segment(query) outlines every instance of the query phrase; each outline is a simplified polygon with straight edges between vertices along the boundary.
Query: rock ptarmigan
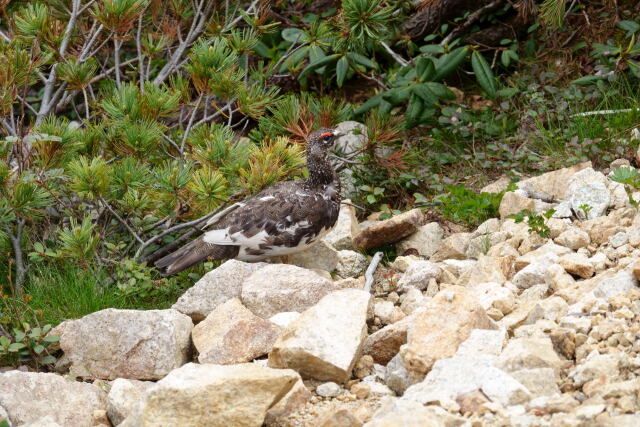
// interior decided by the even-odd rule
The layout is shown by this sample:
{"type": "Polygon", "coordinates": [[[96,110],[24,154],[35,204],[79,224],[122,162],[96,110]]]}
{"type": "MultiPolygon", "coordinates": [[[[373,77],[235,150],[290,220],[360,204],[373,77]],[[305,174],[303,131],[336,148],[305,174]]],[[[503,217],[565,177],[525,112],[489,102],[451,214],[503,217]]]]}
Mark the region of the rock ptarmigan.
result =
{"type": "Polygon", "coordinates": [[[331,230],[337,221],[340,202],[340,184],[337,174],[327,158],[328,152],[341,132],[331,129],[321,129],[311,133],[307,139],[306,157],[309,174],[308,178],[299,180],[282,182],[266,189],[251,198],[237,203],[237,207],[214,225],[215,229],[207,231],[198,238],[154,263],[165,275],[174,274],[205,260],[237,259],[244,261],[259,261],[269,257],[289,255],[304,250],[331,230]]]}

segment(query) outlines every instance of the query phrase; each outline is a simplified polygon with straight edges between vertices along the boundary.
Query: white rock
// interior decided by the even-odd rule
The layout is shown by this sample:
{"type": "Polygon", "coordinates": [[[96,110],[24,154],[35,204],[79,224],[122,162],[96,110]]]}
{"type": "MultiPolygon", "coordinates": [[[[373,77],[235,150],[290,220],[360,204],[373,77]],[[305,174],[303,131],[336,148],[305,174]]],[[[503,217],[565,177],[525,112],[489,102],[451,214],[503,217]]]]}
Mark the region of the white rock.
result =
{"type": "Polygon", "coordinates": [[[456,233],[444,238],[440,247],[430,258],[434,262],[442,261],[448,259],[466,259],[466,251],[469,245],[471,238],[471,233],[456,233]]]}
{"type": "Polygon", "coordinates": [[[558,260],[558,264],[564,268],[566,272],[586,279],[591,277],[595,273],[595,269],[588,258],[582,254],[576,253],[570,253],[560,257],[558,260]]]}
{"type": "Polygon", "coordinates": [[[471,239],[466,251],[466,256],[471,259],[478,259],[482,255],[487,255],[490,249],[500,243],[506,241],[509,237],[508,233],[504,232],[495,232],[495,233],[480,235],[471,239]]]}
{"type": "Polygon", "coordinates": [[[414,287],[408,287],[405,292],[401,298],[401,303],[400,307],[404,313],[408,315],[415,311],[422,303],[425,299],[421,291],[414,287]]]}
{"type": "Polygon", "coordinates": [[[213,311],[201,322],[193,328],[192,335],[193,343],[199,354],[198,359],[199,363],[230,364],[248,362],[269,352],[283,329],[277,325],[257,316],[243,306],[239,299],[234,298],[219,306],[213,311]]]}
{"type": "Polygon", "coordinates": [[[332,293],[321,299],[317,304],[301,314],[299,318],[292,322],[274,345],[269,357],[269,366],[277,368],[292,368],[299,372],[303,377],[343,383],[349,379],[354,365],[359,357],[367,332],[366,320],[371,298],[369,293],[353,289],[344,289],[332,293]]]}
{"type": "Polygon", "coordinates": [[[294,385],[300,379],[297,374],[290,370],[276,370],[259,366],[253,363],[233,365],[196,364],[190,363],[173,371],[146,392],[143,400],[133,413],[123,422],[122,427],[179,426],[253,426],[258,427],[263,424],[267,410],[281,399],[294,385]]]}
{"type": "Polygon", "coordinates": [[[248,277],[244,282],[241,295],[243,304],[255,314],[264,318],[268,318],[280,312],[291,311],[301,312],[314,305],[324,296],[336,289],[332,281],[325,278],[312,271],[291,265],[281,264],[274,264],[264,267],[248,277]]]}
{"type": "Polygon", "coordinates": [[[4,408],[10,421],[15,425],[19,425],[35,422],[46,417],[51,417],[53,421],[64,427],[94,426],[94,411],[105,411],[107,403],[106,393],[96,386],[92,384],[68,380],[58,375],[50,373],[37,373],[12,370],[0,374],[0,407],[4,408]]]}
{"type": "Polygon", "coordinates": [[[247,263],[235,260],[229,260],[224,263],[215,269],[206,274],[182,295],[172,307],[172,308],[190,316],[194,322],[198,322],[204,319],[213,309],[232,298],[239,298],[241,295],[242,285],[246,278],[256,271],[268,265],[267,263],[247,263]]]}
{"type": "Polygon", "coordinates": [[[584,217],[584,213],[579,207],[587,205],[591,207],[591,209],[588,213],[588,219],[596,218],[605,215],[607,209],[611,203],[611,195],[605,184],[600,182],[593,182],[595,183],[586,184],[570,192],[570,200],[573,211],[576,212],[579,217],[584,217]]]}
{"type": "Polygon", "coordinates": [[[569,306],[564,299],[558,296],[547,298],[536,303],[533,309],[529,313],[525,321],[525,324],[533,324],[542,319],[550,320],[556,322],[566,315],[569,309],[569,306]]]}
{"type": "Polygon", "coordinates": [[[593,291],[594,295],[599,298],[609,298],[616,295],[627,292],[638,287],[638,282],[630,271],[621,271],[613,277],[604,279],[593,291]]]}
{"type": "Polygon", "coordinates": [[[554,260],[558,257],[572,252],[569,248],[559,245],[558,245],[550,241],[539,248],[525,254],[515,260],[515,270],[518,271],[530,264],[536,261],[544,261],[545,257],[548,260],[554,260]]]}
{"type": "Polygon", "coordinates": [[[387,324],[392,323],[391,320],[394,313],[394,304],[390,301],[382,301],[374,304],[374,315],[380,319],[383,324],[387,324]]]}
{"type": "Polygon", "coordinates": [[[300,377],[286,395],[273,405],[267,412],[265,418],[265,425],[269,427],[274,426],[280,426],[287,423],[286,422],[292,414],[302,409],[312,397],[311,393],[304,384],[300,377]]]}
{"type": "Polygon", "coordinates": [[[343,134],[337,138],[334,147],[345,154],[351,154],[362,149],[368,140],[367,135],[367,128],[364,124],[354,121],[345,121],[338,124],[335,129],[341,132],[343,134]]]}
{"type": "Polygon", "coordinates": [[[559,379],[554,370],[550,368],[536,368],[532,369],[525,369],[511,372],[511,375],[518,381],[531,393],[533,397],[550,396],[560,394],[560,390],[557,384],[559,379]]]}
{"type": "Polygon", "coordinates": [[[569,314],[561,318],[559,324],[562,327],[573,329],[578,333],[588,334],[591,328],[592,322],[591,318],[588,316],[581,316],[577,313],[570,312],[569,314]]]}
{"type": "Polygon", "coordinates": [[[621,247],[629,242],[629,237],[627,233],[625,232],[619,232],[609,237],[609,243],[612,247],[617,248],[621,247]]]}
{"type": "Polygon", "coordinates": [[[415,319],[411,321],[407,336],[407,345],[403,347],[401,354],[405,365],[408,370],[421,374],[426,374],[437,360],[453,356],[459,345],[467,338],[473,329],[497,329],[496,325],[489,317],[473,296],[464,288],[460,286],[451,286],[435,295],[425,306],[423,310],[415,315],[415,319]]]}
{"type": "Polygon", "coordinates": [[[465,420],[461,417],[452,415],[444,409],[437,406],[425,406],[415,401],[399,399],[390,396],[381,398],[381,404],[379,409],[374,413],[372,417],[364,426],[367,427],[420,427],[459,426],[464,425],[465,420]]]}
{"type": "Polygon", "coordinates": [[[509,288],[494,282],[486,282],[475,285],[470,288],[470,292],[475,296],[482,307],[486,310],[493,307],[497,309],[505,315],[513,311],[516,304],[515,295],[509,288]]]}
{"type": "Polygon", "coordinates": [[[430,257],[440,248],[444,235],[444,231],[438,222],[432,222],[419,227],[417,232],[413,234],[396,244],[398,254],[402,254],[409,249],[416,249],[421,256],[430,257]]]}
{"type": "Polygon", "coordinates": [[[551,368],[557,371],[560,369],[561,361],[555,351],[551,341],[547,336],[541,337],[521,338],[511,339],[500,355],[497,365],[508,371],[515,371],[523,369],[540,368],[551,368]]]}
{"type": "Polygon", "coordinates": [[[523,403],[529,400],[531,396],[528,390],[510,375],[494,366],[495,358],[490,356],[475,356],[456,357],[438,360],[422,382],[409,387],[406,391],[401,400],[413,400],[422,404],[437,403],[443,406],[448,402],[454,402],[458,396],[476,390],[480,390],[491,400],[505,406],[523,403]]]}
{"type": "Polygon", "coordinates": [[[552,218],[558,218],[562,219],[567,218],[571,218],[573,215],[572,206],[570,201],[562,201],[555,206],[555,211],[553,215],[552,214],[552,218]]]}
{"type": "Polygon", "coordinates": [[[408,387],[422,380],[421,376],[417,376],[408,371],[404,365],[402,359],[399,354],[395,355],[387,365],[385,369],[385,374],[384,381],[389,388],[399,395],[402,395],[408,387]]]}
{"type": "Polygon", "coordinates": [[[360,253],[350,250],[341,250],[337,252],[338,258],[338,262],[336,268],[337,275],[343,278],[354,277],[358,277],[364,274],[369,264],[367,257],[360,253]]]}
{"type": "Polygon", "coordinates": [[[283,328],[289,327],[289,324],[300,316],[300,312],[282,312],[274,315],[269,318],[269,321],[283,328]]]}
{"type": "Polygon", "coordinates": [[[559,235],[555,240],[555,242],[561,245],[569,248],[573,250],[577,250],[581,248],[589,245],[591,241],[589,235],[584,231],[578,228],[574,227],[570,227],[559,235]]]}
{"type": "Polygon", "coordinates": [[[113,381],[108,394],[107,411],[108,418],[114,426],[118,425],[123,422],[125,418],[131,414],[142,399],[146,390],[156,384],[152,382],[132,380],[118,378],[113,381]]]}
{"type": "Polygon", "coordinates": [[[619,365],[620,359],[617,355],[609,354],[603,354],[601,355],[596,353],[591,355],[582,363],[576,366],[573,370],[569,372],[569,376],[577,386],[581,386],[587,382],[600,377],[605,377],[611,381],[615,380],[619,374],[619,365]]]}
{"type": "Polygon", "coordinates": [[[359,227],[355,212],[355,208],[349,204],[351,201],[347,199],[341,204],[337,221],[334,228],[322,239],[332,245],[336,250],[346,250],[353,249],[353,238],[359,233],[359,227]]]}
{"type": "Polygon", "coordinates": [[[83,377],[109,379],[122,378],[146,380],[159,379],[188,361],[190,353],[191,343],[190,337],[193,324],[190,317],[173,309],[163,310],[133,310],[105,309],[76,320],[66,321],[54,329],[54,333],[60,336],[60,346],[71,364],[70,371],[72,375],[83,377]]]}
{"type": "Polygon", "coordinates": [[[53,416],[49,415],[48,416],[41,418],[38,420],[27,424],[23,424],[22,427],[63,427],[58,423],[56,422],[53,416]]]}
{"type": "Polygon", "coordinates": [[[426,289],[429,283],[430,279],[437,279],[441,273],[441,268],[436,264],[429,261],[419,260],[410,264],[407,269],[398,282],[398,289],[403,290],[413,287],[422,290],[426,289]]]}
{"type": "Polygon", "coordinates": [[[498,356],[501,352],[507,340],[507,331],[504,329],[493,330],[481,329],[474,329],[466,340],[461,343],[456,352],[455,357],[460,357],[467,356],[471,357],[475,355],[483,355],[498,356]]]}
{"type": "Polygon", "coordinates": [[[323,397],[337,397],[342,391],[342,387],[334,382],[326,382],[317,386],[316,390],[316,394],[323,397]]]}
{"type": "Polygon", "coordinates": [[[307,269],[314,270],[323,270],[329,272],[333,271],[338,266],[339,258],[338,252],[331,244],[324,240],[319,240],[304,251],[289,255],[287,258],[287,263],[307,269]]]}
{"type": "Polygon", "coordinates": [[[549,258],[553,255],[549,255],[549,256],[537,259],[536,261],[528,265],[516,273],[512,279],[512,283],[520,289],[527,289],[535,285],[542,284],[546,282],[547,271],[553,262],[553,258],[549,258]]]}

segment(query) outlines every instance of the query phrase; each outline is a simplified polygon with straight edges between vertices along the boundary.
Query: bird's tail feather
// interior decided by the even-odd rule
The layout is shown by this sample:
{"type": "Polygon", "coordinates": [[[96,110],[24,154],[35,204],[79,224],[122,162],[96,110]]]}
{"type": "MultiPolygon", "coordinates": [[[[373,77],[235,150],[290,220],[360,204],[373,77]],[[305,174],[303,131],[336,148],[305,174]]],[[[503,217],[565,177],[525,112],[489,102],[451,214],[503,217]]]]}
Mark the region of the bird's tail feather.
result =
{"type": "Polygon", "coordinates": [[[156,261],[154,264],[160,270],[163,276],[167,276],[175,274],[185,269],[201,262],[208,258],[213,260],[218,259],[232,258],[236,256],[238,252],[238,247],[234,246],[211,245],[207,243],[201,237],[191,242],[174,252],[156,261]]]}

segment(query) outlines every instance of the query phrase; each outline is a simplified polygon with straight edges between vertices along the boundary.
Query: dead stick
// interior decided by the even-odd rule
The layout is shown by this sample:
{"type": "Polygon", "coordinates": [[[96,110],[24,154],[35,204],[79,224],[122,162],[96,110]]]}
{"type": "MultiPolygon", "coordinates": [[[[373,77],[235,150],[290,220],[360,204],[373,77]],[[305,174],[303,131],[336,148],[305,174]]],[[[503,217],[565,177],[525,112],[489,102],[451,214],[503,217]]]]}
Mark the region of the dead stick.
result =
{"type": "Polygon", "coordinates": [[[365,282],[364,291],[370,294],[374,281],[374,274],[377,268],[377,267],[383,256],[383,252],[376,252],[373,257],[371,262],[365,273],[365,282]]]}

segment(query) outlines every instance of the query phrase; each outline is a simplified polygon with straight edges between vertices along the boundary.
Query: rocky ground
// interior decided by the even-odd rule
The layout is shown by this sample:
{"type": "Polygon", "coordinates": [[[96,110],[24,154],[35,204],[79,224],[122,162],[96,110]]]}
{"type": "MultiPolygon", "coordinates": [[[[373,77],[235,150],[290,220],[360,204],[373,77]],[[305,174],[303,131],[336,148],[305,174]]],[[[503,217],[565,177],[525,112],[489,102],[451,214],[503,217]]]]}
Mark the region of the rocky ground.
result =
{"type": "MultiPolygon", "coordinates": [[[[51,426],[278,426],[640,426],[640,213],[628,205],[625,189],[586,163],[519,182],[519,190],[507,193],[500,208],[501,219],[490,219],[473,231],[447,235],[439,223],[426,223],[420,210],[411,211],[389,220],[358,223],[351,206],[344,204],[336,230],[308,252],[291,257],[288,264],[227,262],[203,277],[168,310],[137,311],[109,309],[60,324],[52,333],[60,335],[61,357],[53,374],[14,370],[0,374],[0,412],[12,425],[51,426]],[[372,292],[364,291],[364,272],[370,261],[357,250],[395,241],[400,255],[392,264],[378,267],[372,292]],[[544,239],[506,216],[526,208],[541,212],[554,207],[557,213],[548,222],[550,237],[544,239]],[[592,206],[585,218],[584,205],[592,206]]],[[[499,191],[507,184],[502,179],[484,190],[499,191]]]]}

